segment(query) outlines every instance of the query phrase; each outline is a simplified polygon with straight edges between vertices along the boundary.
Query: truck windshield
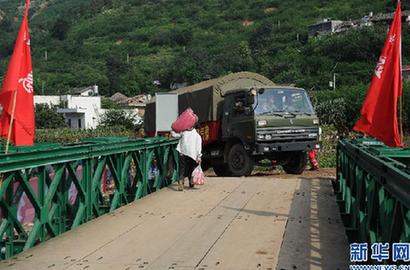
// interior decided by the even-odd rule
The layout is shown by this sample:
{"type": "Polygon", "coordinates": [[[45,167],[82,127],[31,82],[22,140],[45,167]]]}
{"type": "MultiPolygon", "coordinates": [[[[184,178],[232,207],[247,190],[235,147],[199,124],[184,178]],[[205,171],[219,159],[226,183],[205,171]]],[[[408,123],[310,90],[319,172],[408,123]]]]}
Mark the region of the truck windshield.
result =
{"type": "Polygon", "coordinates": [[[255,97],[255,115],[267,115],[271,114],[274,115],[290,113],[293,114],[305,114],[310,115],[314,113],[313,108],[307,95],[305,91],[301,89],[265,89],[264,93],[259,95],[255,97]]]}

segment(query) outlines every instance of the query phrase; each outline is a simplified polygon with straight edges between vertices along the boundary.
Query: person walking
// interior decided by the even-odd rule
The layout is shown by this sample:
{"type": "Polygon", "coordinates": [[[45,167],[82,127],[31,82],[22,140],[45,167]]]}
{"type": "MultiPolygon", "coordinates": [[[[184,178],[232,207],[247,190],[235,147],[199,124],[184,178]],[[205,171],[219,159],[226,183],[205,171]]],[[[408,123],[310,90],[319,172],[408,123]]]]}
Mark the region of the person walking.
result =
{"type": "Polygon", "coordinates": [[[194,127],[190,129],[179,133],[172,131],[171,134],[174,138],[180,138],[176,149],[180,154],[180,168],[181,176],[178,182],[178,190],[182,191],[184,187],[184,182],[185,178],[188,178],[190,188],[194,187],[192,180],[192,173],[196,166],[201,163],[202,149],[202,138],[194,127]]]}

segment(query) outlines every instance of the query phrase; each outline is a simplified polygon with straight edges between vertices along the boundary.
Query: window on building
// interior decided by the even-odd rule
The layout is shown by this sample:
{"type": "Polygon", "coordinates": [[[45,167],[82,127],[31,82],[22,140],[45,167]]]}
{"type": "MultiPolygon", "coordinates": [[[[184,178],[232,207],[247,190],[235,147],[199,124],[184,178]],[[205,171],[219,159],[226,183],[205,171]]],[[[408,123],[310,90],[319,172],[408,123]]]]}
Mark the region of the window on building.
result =
{"type": "Polygon", "coordinates": [[[78,128],[81,129],[82,127],[82,123],[81,119],[78,119],[78,128]]]}
{"type": "Polygon", "coordinates": [[[68,127],[71,128],[72,127],[71,120],[72,119],[68,119],[68,127]]]}

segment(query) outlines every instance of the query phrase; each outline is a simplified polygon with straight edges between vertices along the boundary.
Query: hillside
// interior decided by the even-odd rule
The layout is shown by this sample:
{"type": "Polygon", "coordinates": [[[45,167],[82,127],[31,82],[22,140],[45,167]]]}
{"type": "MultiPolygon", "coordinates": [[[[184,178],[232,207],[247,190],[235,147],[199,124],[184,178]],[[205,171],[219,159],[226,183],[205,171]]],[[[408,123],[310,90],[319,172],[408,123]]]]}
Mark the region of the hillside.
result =
{"type": "MultiPolygon", "coordinates": [[[[103,94],[107,95],[119,91],[129,95],[156,90],[152,83],[155,79],[161,82],[160,88],[166,90],[172,82],[183,82],[194,83],[204,79],[242,70],[248,70],[258,72],[280,83],[292,83],[310,89],[328,89],[328,82],[336,71],[339,86],[364,83],[368,82],[385,38],[386,26],[372,27],[317,39],[307,39],[307,26],[324,18],[343,20],[358,19],[372,11],[376,13],[395,10],[393,1],[373,0],[352,1],[326,0],[254,0],[173,0],[32,0],[30,18],[35,84],[36,93],[64,93],[70,88],[98,83],[103,94]]],[[[12,51],[18,26],[21,20],[23,0],[1,0],[0,5],[0,77],[5,73],[8,58],[12,51]]],[[[408,26],[403,29],[404,38],[403,47],[404,55],[410,55],[410,42],[408,26]]]]}

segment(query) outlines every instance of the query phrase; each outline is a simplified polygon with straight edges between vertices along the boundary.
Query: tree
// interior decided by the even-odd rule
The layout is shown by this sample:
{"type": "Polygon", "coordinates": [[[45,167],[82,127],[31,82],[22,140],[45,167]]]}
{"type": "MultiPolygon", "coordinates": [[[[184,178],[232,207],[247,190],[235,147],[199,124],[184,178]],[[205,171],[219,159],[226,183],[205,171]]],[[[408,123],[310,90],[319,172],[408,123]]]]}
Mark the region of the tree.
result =
{"type": "Polygon", "coordinates": [[[142,120],[138,115],[131,113],[127,113],[126,111],[122,110],[116,110],[112,109],[112,110],[105,111],[107,112],[101,117],[99,124],[104,127],[123,127],[129,130],[136,130],[142,126],[142,120]]]}
{"type": "Polygon", "coordinates": [[[60,40],[64,40],[68,31],[70,27],[70,26],[69,22],[65,19],[59,18],[54,24],[51,30],[51,36],[60,40]]]}
{"type": "Polygon", "coordinates": [[[64,127],[66,126],[64,118],[62,114],[58,113],[57,112],[57,107],[55,106],[50,107],[48,104],[36,104],[35,109],[35,124],[37,129],[52,129],[64,127]]]}
{"type": "Polygon", "coordinates": [[[122,76],[121,75],[127,72],[127,66],[125,62],[121,60],[122,55],[120,53],[116,52],[111,52],[106,58],[106,67],[109,72],[107,78],[108,76],[109,84],[109,93],[110,95],[114,94],[114,93],[122,90],[121,87],[121,81],[118,79],[122,76]]]}
{"type": "Polygon", "coordinates": [[[254,62],[252,56],[252,52],[247,42],[243,41],[239,44],[239,54],[241,58],[241,63],[240,63],[242,71],[243,70],[249,70],[253,68],[254,64],[254,62]]]}

